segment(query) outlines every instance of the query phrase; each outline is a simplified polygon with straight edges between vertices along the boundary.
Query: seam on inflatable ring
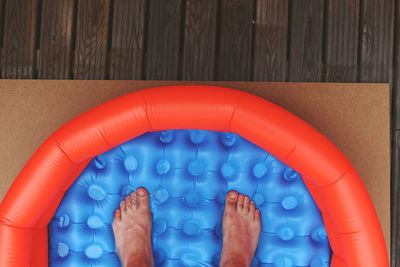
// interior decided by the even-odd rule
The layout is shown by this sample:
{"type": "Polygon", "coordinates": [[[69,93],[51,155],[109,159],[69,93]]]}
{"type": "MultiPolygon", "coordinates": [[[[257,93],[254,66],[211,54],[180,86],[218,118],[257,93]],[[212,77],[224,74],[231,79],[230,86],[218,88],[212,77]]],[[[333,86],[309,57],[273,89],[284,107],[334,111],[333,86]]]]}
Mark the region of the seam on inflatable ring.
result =
{"type": "Polygon", "coordinates": [[[234,106],[234,109],[232,113],[231,117],[229,121],[229,131],[231,131],[232,127],[232,122],[236,113],[236,111],[238,108],[238,104],[237,102],[234,106]]]}
{"type": "Polygon", "coordinates": [[[151,123],[148,112],[148,103],[149,102],[145,101],[144,106],[145,111],[147,120],[151,131],[154,130],[154,129],[151,123]]]}
{"type": "Polygon", "coordinates": [[[63,154],[73,163],[77,163],[71,159],[69,155],[65,152],[61,146],[62,145],[58,143],[58,141],[53,139],[54,143],[55,143],[56,147],[58,147],[63,154]]]}
{"type": "Polygon", "coordinates": [[[343,179],[344,176],[348,174],[348,173],[349,172],[345,171],[343,172],[337,176],[336,180],[334,180],[334,181],[322,186],[320,186],[320,188],[324,188],[332,185],[336,183],[337,182],[338,182],[342,179],[343,179]]]}
{"type": "Polygon", "coordinates": [[[293,147],[283,159],[285,160],[288,159],[291,154],[297,149],[298,145],[298,143],[299,139],[296,139],[295,143],[294,141],[294,145],[293,147]]]}
{"type": "Polygon", "coordinates": [[[337,231],[337,234],[340,235],[347,235],[358,234],[362,232],[360,231],[356,231],[348,232],[344,233],[337,231]]]}
{"type": "Polygon", "coordinates": [[[109,141],[106,139],[104,134],[102,130],[103,129],[99,129],[99,132],[104,141],[110,148],[110,149],[113,148],[113,144],[112,146],[109,141]]]}
{"type": "MultiPolygon", "coordinates": [[[[16,226],[5,223],[1,220],[0,221],[0,226],[6,226],[15,228],[25,230],[32,230],[36,228],[30,227],[28,228],[27,226],[26,228],[24,227],[16,226]]],[[[38,227],[37,229],[39,229],[38,227]]]]}

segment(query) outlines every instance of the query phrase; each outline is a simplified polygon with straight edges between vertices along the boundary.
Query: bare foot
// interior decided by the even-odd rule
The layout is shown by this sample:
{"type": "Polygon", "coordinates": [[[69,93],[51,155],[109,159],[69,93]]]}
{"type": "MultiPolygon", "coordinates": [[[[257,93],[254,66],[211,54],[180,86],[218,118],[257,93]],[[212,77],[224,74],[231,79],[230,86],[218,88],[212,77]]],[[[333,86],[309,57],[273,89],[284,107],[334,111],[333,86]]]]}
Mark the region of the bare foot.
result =
{"type": "Polygon", "coordinates": [[[258,240],[261,232],[260,211],[256,208],[254,203],[250,201],[249,197],[230,190],[227,195],[223,219],[223,244],[220,263],[220,266],[250,266],[252,260],[258,244],[258,240]]]}
{"type": "Polygon", "coordinates": [[[142,267],[153,266],[153,259],[151,243],[151,229],[152,223],[151,214],[149,206],[149,195],[145,188],[139,188],[137,192],[133,192],[122,201],[119,209],[116,209],[114,216],[114,220],[112,224],[116,244],[117,252],[120,258],[122,266],[127,267],[135,266],[142,267]]]}

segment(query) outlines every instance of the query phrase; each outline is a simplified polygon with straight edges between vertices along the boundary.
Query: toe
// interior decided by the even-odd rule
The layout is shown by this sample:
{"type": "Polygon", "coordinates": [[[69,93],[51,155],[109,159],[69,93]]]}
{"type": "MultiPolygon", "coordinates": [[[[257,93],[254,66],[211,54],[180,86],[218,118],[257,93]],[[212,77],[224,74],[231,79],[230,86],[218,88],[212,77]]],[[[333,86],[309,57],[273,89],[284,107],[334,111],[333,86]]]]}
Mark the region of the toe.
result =
{"type": "Polygon", "coordinates": [[[130,196],[132,203],[136,208],[138,206],[138,202],[136,190],[135,192],[132,192],[130,196]]]}
{"type": "Polygon", "coordinates": [[[259,209],[256,209],[254,215],[255,222],[256,221],[258,221],[259,223],[261,215],[261,214],[259,209]]]}
{"type": "Polygon", "coordinates": [[[116,209],[114,213],[114,221],[120,221],[121,219],[121,213],[120,209],[116,209]]]}
{"type": "Polygon", "coordinates": [[[244,211],[248,212],[249,210],[250,204],[250,200],[248,196],[246,195],[244,198],[244,203],[243,205],[244,211]]]}
{"type": "Polygon", "coordinates": [[[132,201],[130,196],[129,195],[125,198],[126,208],[128,209],[132,208],[133,204],[132,206],[132,201]]]}
{"type": "Polygon", "coordinates": [[[126,205],[126,200],[125,199],[121,201],[120,205],[120,209],[122,213],[126,211],[127,206],[126,205]]]}
{"type": "Polygon", "coordinates": [[[249,213],[253,215],[254,215],[255,209],[256,209],[255,206],[254,202],[252,201],[250,202],[249,213]]]}
{"type": "Polygon", "coordinates": [[[142,187],[137,190],[137,197],[139,200],[139,208],[149,208],[149,196],[148,191],[144,188],[142,187]]]}
{"type": "Polygon", "coordinates": [[[226,209],[235,208],[236,206],[237,199],[238,197],[238,193],[236,191],[230,190],[232,191],[229,191],[226,197],[226,201],[225,206],[226,209]]]}
{"type": "Polygon", "coordinates": [[[240,194],[238,198],[237,204],[237,208],[240,210],[244,209],[243,208],[244,202],[244,195],[242,194],[240,194]]]}

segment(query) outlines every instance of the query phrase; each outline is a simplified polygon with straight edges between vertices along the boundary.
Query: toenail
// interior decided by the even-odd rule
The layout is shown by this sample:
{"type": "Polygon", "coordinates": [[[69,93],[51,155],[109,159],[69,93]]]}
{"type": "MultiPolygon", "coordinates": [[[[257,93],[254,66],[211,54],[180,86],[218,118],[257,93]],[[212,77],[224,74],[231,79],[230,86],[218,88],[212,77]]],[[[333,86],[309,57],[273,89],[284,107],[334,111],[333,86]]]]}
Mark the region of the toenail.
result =
{"type": "Polygon", "coordinates": [[[234,198],[235,200],[235,195],[237,195],[233,192],[230,192],[229,194],[229,198],[233,200],[234,198]]]}
{"type": "Polygon", "coordinates": [[[144,189],[140,189],[139,188],[138,193],[141,197],[145,196],[145,194],[144,189]]]}

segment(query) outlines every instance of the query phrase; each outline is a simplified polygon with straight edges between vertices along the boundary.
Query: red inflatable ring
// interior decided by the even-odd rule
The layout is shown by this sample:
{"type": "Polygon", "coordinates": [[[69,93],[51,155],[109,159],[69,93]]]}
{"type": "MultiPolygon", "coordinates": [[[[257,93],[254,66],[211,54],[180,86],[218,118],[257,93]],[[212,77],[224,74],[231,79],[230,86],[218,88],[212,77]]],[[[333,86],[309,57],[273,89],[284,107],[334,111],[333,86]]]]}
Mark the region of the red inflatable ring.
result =
{"type": "Polygon", "coordinates": [[[271,153],[283,162],[302,174],[305,183],[321,211],[333,252],[331,266],[338,267],[346,266],[381,267],[389,267],[387,251],[381,228],[373,204],[361,179],[345,156],[325,137],[306,123],[287,111],[265,100],[250,94],[235,90],[220,87],[204,86],[171,86],[143,90],[114,99],[79,116],[52,134],[37,150],[25,166],[7,193],[0,207],[0,267],[48,266],[48,235],[47,226],[65,192],[92,158],[126,141],[146,132],[168,129],[201,129],[217,131],[233,131],[271,153]]]}

